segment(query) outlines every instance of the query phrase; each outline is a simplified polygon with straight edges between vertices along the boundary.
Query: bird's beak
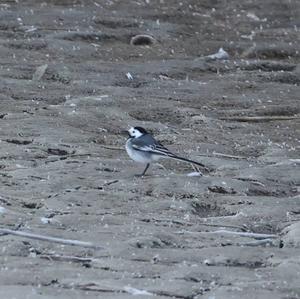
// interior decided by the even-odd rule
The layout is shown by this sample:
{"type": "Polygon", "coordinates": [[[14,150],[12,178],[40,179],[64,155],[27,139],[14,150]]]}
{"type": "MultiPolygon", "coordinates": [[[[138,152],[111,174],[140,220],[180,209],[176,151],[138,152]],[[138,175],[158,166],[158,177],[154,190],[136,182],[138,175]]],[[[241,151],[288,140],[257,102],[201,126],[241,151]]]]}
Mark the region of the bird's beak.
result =
{"type": "Polygon", "coordinates": [[[121,135],[125,136],[129,136],[130,138],[129,132],[126,130],[122,130],[121,133],[121,135]]]}

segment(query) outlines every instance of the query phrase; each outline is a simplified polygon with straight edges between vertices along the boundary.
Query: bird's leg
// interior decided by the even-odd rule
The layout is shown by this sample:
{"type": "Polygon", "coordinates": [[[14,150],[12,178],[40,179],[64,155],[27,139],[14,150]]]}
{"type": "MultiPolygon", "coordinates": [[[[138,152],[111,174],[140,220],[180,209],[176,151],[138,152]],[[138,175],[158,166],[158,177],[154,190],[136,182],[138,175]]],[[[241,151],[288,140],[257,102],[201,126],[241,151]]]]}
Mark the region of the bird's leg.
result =
{"type": "Polygon", "coordinates": [[[144,176],[150,165],[150,163],[147,163],[147,164],[142,174],[140,175],[143,176],[144,176]]]}

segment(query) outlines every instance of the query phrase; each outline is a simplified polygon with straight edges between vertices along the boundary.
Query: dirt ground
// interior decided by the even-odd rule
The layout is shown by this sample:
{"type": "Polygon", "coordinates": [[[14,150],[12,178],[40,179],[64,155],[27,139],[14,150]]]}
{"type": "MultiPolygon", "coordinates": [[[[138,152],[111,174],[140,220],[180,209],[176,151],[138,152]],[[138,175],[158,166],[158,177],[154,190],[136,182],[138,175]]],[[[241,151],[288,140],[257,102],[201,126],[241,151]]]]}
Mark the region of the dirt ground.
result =
{"type": "Polygon", "coordinates": [[[76,298],[203,298],[207,299],[300,298],[300,104],[300,0],[199,1],[149,0],[122,1],[110,0],[0,0],[0,228],[94,243],[105,248],[97,249],[57,244],[6,234],[0,236],[0,299],[76,298]],[[142,172],[144,166],[131,161],[124,150],[126,138],[121,132],[134,124],[147,128],[170,150],[208,165],[203,176],[195,176],[195,170],[188,164],[167,160],[152,166],[147,176],[139,179],[133,175],[142,172]],[[152,44],[130,45],[131,38],[139,33],[153,36],[152,44]],[[210,56],[221,48],[229,54],[229,59],[215,59],[210,56]]]}

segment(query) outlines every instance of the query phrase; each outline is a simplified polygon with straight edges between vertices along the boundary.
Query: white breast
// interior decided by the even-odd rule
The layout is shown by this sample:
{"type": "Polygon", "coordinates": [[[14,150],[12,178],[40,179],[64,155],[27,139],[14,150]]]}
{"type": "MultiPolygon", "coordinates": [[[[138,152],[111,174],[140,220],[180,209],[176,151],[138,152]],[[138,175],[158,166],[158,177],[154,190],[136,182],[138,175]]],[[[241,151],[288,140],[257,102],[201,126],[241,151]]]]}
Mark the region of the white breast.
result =
{"type": "Polygon", "coordinates": [[[146,152],[145,153],[140,151],[135,150],[132,146],[131,143],[130,139],[128,139],[125,146],[127,152],[130,158],[137,162],[145,164],[150,163],[154,160],[152,160],[152,155],[146,152]]]}

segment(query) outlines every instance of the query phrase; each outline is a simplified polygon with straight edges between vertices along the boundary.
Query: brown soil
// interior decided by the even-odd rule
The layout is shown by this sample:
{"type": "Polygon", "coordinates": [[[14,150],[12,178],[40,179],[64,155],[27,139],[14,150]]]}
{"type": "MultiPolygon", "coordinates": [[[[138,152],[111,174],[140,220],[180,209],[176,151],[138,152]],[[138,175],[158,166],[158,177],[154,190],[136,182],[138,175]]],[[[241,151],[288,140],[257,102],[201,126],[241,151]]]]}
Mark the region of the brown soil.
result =
{"type": "Polygon", "coordinates": [[[299,170],[300,100],[300,2],[295,0],[208,1],[140,0],[133,1],[67,0],[2,0],[0,4],[0,158],[0,227],[67,239],[95,242],[105,248],[101,250],[63,245],[2,234],[0,238],[0,298],[132,298],[180,298],[228,299],[233,298],[300,298],[300,261],[300,174],[299,170]],[[144,166],[131,161],[123,149],[126,138],[121,132],[133,125],[144,126],[174,152],[201,162],[212,170],[201,177],[186,175],[194,171],[190,165],[167,160],[152,166],[146,178],[138,178],[133,175],[142,172],[144,166]],[[229,60],[213,60],[206,57],[222,48],[229,53],[229,60]],[[129,43],[136,34],[149,35],[153,37],[129,43]]]}

